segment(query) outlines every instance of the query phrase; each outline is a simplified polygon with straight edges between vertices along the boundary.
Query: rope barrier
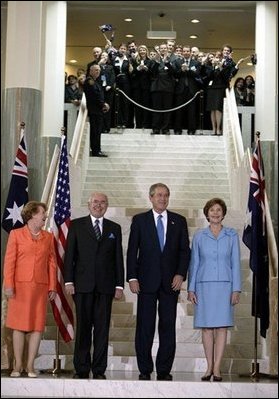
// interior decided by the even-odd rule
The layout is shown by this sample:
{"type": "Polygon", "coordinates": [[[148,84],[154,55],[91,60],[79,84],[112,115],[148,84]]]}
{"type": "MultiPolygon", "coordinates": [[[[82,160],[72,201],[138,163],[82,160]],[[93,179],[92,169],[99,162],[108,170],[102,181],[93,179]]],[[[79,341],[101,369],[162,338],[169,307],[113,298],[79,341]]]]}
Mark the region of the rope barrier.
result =
{"type": "Polygon", "coordinates": [[[158,110],[149,108],[142,105],[136,102],[128,96],[122,90],[118,88],[116,88],[117,93],[118,92],[121,92],[126,98],[137,106],[148,111],[155,112],[162,112],[162,113],[166,112],[170,112],[175,111],[181,108],[182,108],[190,103],[195,99],[197,95],[202,93],[203,92],[202,90],[195,93],[195,94],[190,100],[185,103],[178,106],[174,108],[163,110],[158,110]]]}

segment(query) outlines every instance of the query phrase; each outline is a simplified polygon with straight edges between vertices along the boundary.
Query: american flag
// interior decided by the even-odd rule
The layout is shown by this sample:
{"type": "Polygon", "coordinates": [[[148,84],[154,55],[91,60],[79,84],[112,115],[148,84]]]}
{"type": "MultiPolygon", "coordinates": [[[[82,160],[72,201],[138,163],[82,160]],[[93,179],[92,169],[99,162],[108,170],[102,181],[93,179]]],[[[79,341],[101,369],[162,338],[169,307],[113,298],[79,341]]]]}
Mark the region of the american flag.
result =
{"type": "Polygon", "coordinates": [[[261,334],[265,339],[267,330],[269,326],[269,268],[268,247],[266,221],[265,196],[265,187],[264,166],[261,151],[260,139],[258,139],[253,153],[251,174],[250,175],[250,183],[246,222],[243,234],[243,242],[250,250],[250,267],[253,273],[252,315],[260,319],[260,330],[261,334]]]}
{"type": "Polygon", "coordinates": [[[24,128],[21,128],[21,133],[19,146],[17,150],[15,161],[14,165],[8,194],[5,209],[3,215],[2,222],[2,226],[8,233],[12,230],[23,226],[24,224],[23,220],[21,216],[21,212],[24,206],[28,201],[28,180],[27,157],[27,148],[24,133],[24,128]]]}
{"type": "Polygon", "coordinates": [[[57,294],[54,301],[51,301],[54,317],[61,335],[65,342],[71,341],[74,337],[74,320],[72,306],[72,301],[71,297],[67,296],[64,289],[64,281],[63,274],[65,249],[70,221],[71,214],[70,199],[69,170],[67,148],[67,140],[64,134],[61,139],[61,148],[58,172],[56,187],[56,192],[54,210],[53,224],[52,228],[55,239],[55,246],[58,265],[58,273],[57,294]]]}

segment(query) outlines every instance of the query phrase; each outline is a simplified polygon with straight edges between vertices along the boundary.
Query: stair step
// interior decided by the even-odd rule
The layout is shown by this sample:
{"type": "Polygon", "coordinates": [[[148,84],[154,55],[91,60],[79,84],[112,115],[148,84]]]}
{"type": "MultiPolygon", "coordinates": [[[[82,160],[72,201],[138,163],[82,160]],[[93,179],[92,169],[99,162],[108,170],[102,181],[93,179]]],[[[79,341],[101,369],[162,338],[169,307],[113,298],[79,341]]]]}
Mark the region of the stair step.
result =
{"type": "MultiPolygon", "coordinates": [[[[192,358],[175,357],[172,369],[173,372],[204,372],[206,368],[206,360],[204,356],[192,358]]],[[[227,358],[223,358],[221,365],[221,367],[223,374],[242,374],[251,372],[251,368],[252,358],[237,358],[233,357],[232,359],[227,358]]],[[[108,358],[108,362],[107,371],[138,371],[136,356],[110,356],[108,358]]],[[[52,370],[54,367],[55,355],[52,354],[48,355],[41,355],[35,359],[35,369],[40,370],[52,370]]],[[[61,369],[72,371],[74,370],[73,363],[73,355],[60,355],[59,358],[61,361],[61,369]]],[[[155,356],[152,357],[155,364],[155,356]]]]}

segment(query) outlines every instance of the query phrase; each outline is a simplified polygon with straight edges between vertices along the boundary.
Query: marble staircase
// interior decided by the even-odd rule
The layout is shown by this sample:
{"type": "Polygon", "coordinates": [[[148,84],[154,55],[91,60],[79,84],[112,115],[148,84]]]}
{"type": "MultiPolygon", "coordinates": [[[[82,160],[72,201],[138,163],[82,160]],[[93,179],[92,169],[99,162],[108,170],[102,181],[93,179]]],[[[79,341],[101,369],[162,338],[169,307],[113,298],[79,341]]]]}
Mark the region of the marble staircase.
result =
{"type": "MultiPolygon", "coordinates": [[[[236,228],[242,234],[244,217],[238,211],[230,208],[230,190],[224,142],[224,138],[205,135],[190,136],[184,135],[154,136],[142,131],[126,131],[122,134],[110,134],[102,135],[102,150],[108,154],[108,158],[90,158],[88,168],[84,179],[81,205],[73,210],[73,219],[88,214],[86,203],[91,191],[101,191],[107,193],[110,205],[106,216],[122,225],[124,257],[126,252],[131,220],[134,214],[149,209],[148,190],[151,184],[158,182],[164,182],[171,188],[170,209],[184,215],[187,219],[191,239],[197,229],[207,225],[202,210],[206,200],[215,196],[223,198],[229,207],[225,223],[236,228]]],[[[223,373],[249,373],[253,356],[254,320],[251,316],[251,275],[248,263],[248,249],[241,243],[242,261],[243,291],[241,297],[241,303],[236,307],[234,328],[230,329],[222,367],[223,373]]],[[[123,300],[113,303],[109,347],[108,371],[137,371],[137,366],[134,347],[136,316],[136,296],[131,293],[126,282],[123,300]]],[[[179,299],[177,318],[177,347],[175,361],[173,367],[173,372],[203,372],[206,368],[200,330],[193,330],[193,307],[187,301],[186,283],[184,283],[179,299]]],[[[47,316],[47,324],[35,366],[39,369],[51,369],[55,358],[56,328],[50,309],[47,316]]],[[[73,342],[66,344],[60,341],[59,352],[62,368],[72,370],[73,342]]],[[[158,337],[156,333],[153,348],[154,357],[158,347],[158,337]]],[[[258,357],[262,352],[262,345],[258,346],[258,357]]]]}

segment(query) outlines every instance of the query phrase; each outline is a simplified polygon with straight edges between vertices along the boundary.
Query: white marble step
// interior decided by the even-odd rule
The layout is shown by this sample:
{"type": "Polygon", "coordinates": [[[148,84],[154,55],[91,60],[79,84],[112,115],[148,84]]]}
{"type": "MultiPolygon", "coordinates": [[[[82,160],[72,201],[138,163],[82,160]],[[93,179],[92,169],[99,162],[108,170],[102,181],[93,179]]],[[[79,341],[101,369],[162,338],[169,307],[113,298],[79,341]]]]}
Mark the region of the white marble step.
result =
{"type": "Polygon", "coordinates": [[[99,157],[97,162],[90,162],[88,169],[88,174],[95,174],[95,171],[106,171],[106,175],[108,176],[108,172],[114,172],[112,175],[127,176],[127,177],[132,175],[137,176],[141,175],[140,171],[145,172],[142,177],[153,177],[157,175],[163,177],[168,177],[172,171],[173,177],[184,177],[195,179],[199,179],[216,178],[217,176],[220,178],[228,178],[228,173],[225,165],[220,165],[215,171],[208,162],[207,169],[205,164],[201,167],[192,167],[190,162],[185,161],[185,159],[180,160],[174,158],[168,162],[164,159],[159,162],[155,162],[154,159],[146,160],[143,162],[137,159],[125,160],[121,157],[121,161],[117,163],[117,159],[111,160],[100,158],[99,157]],[[169,174],[165,176],[165,172],[169,174]]]}
{"type": "MultiPolygon", "coordinates": [[[[209,196],[198,194],[197,198],[191,199],[183,199],[179,200],[175,199],[170,199],[170,208],[192,208],[203,207],[206,201],[210,198],[214,196],[214,192],[211,192],[209,196]]],[[[107,193],[110,199],[110,204],[115,207],[120,206],[120,207],[127,206],[137,208],[143,206],[149,207],[150,203],[148,199],[143,197],[138,199],[129,197],[113,198],[112,195],[114,193],[107,193]]],[[[81,205],[86,206],[89,196],[87,191],[81,200],[81,205]]],[[[230,205],[230,197],[225,195],[224,194],[223,198],[226,202],[229,207],[230,205]]]]}
{"type": "MultiPolygon", "coordinates": [[[[221,148],[212,147],[199,149],[197,148],[192,148],[192,146],[179,146],[178,148],[164,149],[165,148],[150,149],[141,147],[131,146],[133,147],[126,146],[122,146],[117,145],[114,147],[110,145],[106,146],[102,145],[102,150],[108,153],[109,157],[116,158],[121,158],[121,155],[125,156],[129,158],[135,158],[139,160],[143,158],[148,160],[154,158],[159,159],[176,158],[185,158],[189,157],[192,159],[197,159],[202,156],[206,159],[210,160],[213,159],[224,159],[224,149],[220,147],[221,148]]],[[[99,162],[109,162],[109,158],[99,160],[99,162]]],[[[90,160],[92,164],[93,162],[97,162],[92,156],[90,160]]]]}
{"type": "MultiPolygon", "coordinates": [[[[87,177],[87,181],[84,185],[84,190],[92,190],[93,185],[97,185],[101,190],[105,189],[109,186],[110,190],[119,191],[133,191],[136,193],[140,188],[140,192],[148,193],[149,188],[151,184],[142,184],[139,189],[139,181],[135,182],[133,178],[131,182],[119,182],[116,178],[107,179],[106,182],[97,181],[94,177],[87,177]]],[[[229,192],[230,187],[228,183],[221,186],[218,184],[211,184],[206,182],[199,184],[188,186],[186,182],[183,181],[179,184],[172,183],[171,188],[171,196],[177,196],[177,194],[181,192],[185,195],[185,192],[189,193],[192,192],[204,192],[206,189],[211,191],[223,193],[224,192],[229,192]]]]}
{"type": "MultiPolygon", "coordinates": [[[[191,373],[196,372],[204,373],[206,369],[206,361],[203,353],[201,356],[189,357],[180,357],[176,356],[173,363],[172,372],[187,372],[191,373]]],[[[249,358],[239,358],[235,357],[229,358],[224,357],[222,361],[221,368],[223,374],[230,373],[228,374],[239,373],[250,373],[253,357],[249,358]]],[[[136,356],[123,356],[109,355],[108,360],[107,371],[133,371],[138,372],[136,356]]],[[[46,354],[44,355],[39,355],[35,360],[35,369],[40,370],[53,370],[54,362],[56,358],[55,354],[46,354]]],[[[66,355],[62,354],[58,357],[61,361],[61,369],[70,370],[74,371],[73,362],[73,355],[66,355]]],[[[263,363],[263,359],[258,358],[259,363],[263,363]]],[[[155,365],[155,355],[153,355],[153,360],[155,365]]]]}

